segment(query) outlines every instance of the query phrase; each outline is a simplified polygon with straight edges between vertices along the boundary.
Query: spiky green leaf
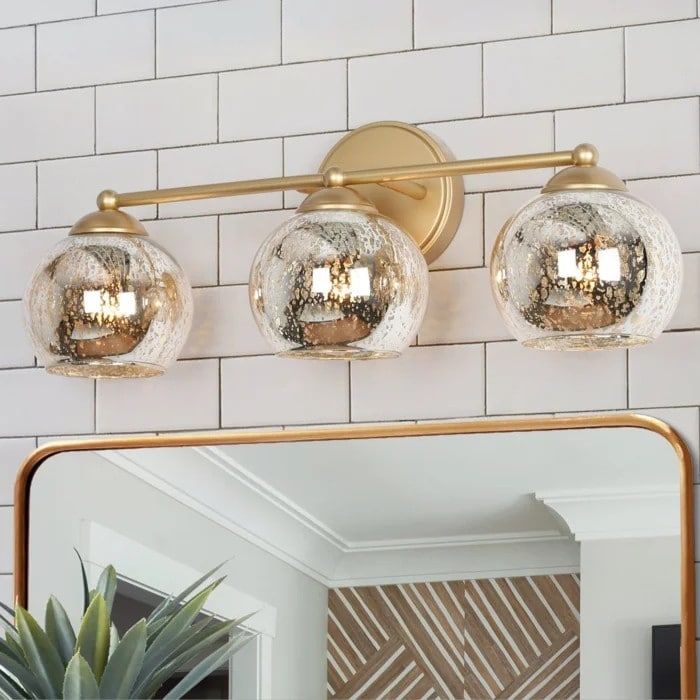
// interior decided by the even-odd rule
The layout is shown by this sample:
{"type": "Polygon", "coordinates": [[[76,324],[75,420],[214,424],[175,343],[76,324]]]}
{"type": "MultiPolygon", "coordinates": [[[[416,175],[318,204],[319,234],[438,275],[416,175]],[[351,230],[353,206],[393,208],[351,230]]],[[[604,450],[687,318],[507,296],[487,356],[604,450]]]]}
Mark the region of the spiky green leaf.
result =
{"type": "Polygon", "coordinates": [[[14,618],[14,609],[6,604],[4,602],[0,601],[0,607],[4,612],[8,614],[10,618],[14,618]]]}
{"type": "Polygon", "coordinates": [[[76,641],[75,633],[65,610],[61,604],[54,596],[50,596],[46,606],[45,617],[45,629],[54,646],[56,647],[63,662],[65,667],[71,659],[74,653],[76,641]]]}
{"type": "Polygon", "coordinates": [[[36,677],[42,688],[46,698],[60,697],[64,672],[64,667],[59,654],[49,638],[29,612],[18,606],[15,613],[21,646],[29,667],[36,677]]]}
{"type": "Polygon", "coordinates": [[[87,661],[82,657],[80,653],[76,653],[69,662],[66,671],[62,691],[62,696],[64,700],[70,700],[99,699],[100,695],[95,677],[87,661]]]}
{"type": "Polygon", "coordinates": [[[175,597],[171,596],[161,602],[147,618],[149,624],[158,620],[164,616],[170,615],[174,613],[188,596],[197,589],[224,565],[226,560],[213,568],[194,582],[175,597]]]}
{"type": "Polygon", "coordinates": [[[146,622],[142,619],[134,625],[127,631],[115,650],[108,662],[100,683],[100,695],[105,698],[128,698],[141,669],[146,648],[146,637],[147,633],[146,622]]]}
{"type": "Polygon", "coordinates": [[[0,652],[0,673],[4,672],[11,675],[16,683],[20,684],[23,689],[35,697],[40,697],[43,691],[42,686],[32,671],[27,667],[26,663],[19,662],[15,659],[0,652]]]}
{"type": "Polygon", "coordinates": [[[117,573],[113,566],[109,565],[102,572],[97,582],[96,591],[102,594],[106,603],[108,612],[111,616],[112,607],[117,589],[117,573]]]}
{"type": "Polygon", "coordinates": [[[187,637],[175,653],[168,657],[160,667],[155,671],[139,686],[135,690],[135,695],[143,697],[151,697],[161,686],[164,682],[180,669],[188,666],[191,662],[233,632],[237,638],[251,633],[240,629],[236,634],[237,620],[229,621],[214,621],[196,637],[187,637]]]}
{"type": "Polygon", "coordinates": [[[184,678],[179,682],[164,696],[165,700],[177,700],[181,698],[202,680],[229,658],[240,648],[246,644],[252,637],[252,635],[241,635],[240,637],[234,638],[220,648],[206,657],[184,676],[184,678]]]}
{"type": "Polygon", "coordinates": [[[111,657],[116,648],[119,643],[120,639],[119,633],[114,623],[111,623],[110,630],[110,638],[108,655],[108,659],[111,657]]]}
{"type": "Polygon", "coordinates": [[[8,677],[0,670],[0,700],[17,700],[18,697],[23,699],[31,697],[27,693],[16,684],[12,679],[8,677]]]}
{"type": "Polygon", "coordinates": [[[26,658],[20,642],[18,633],[13,631],[11,634],[8,630],[5,637],[5,644],[11,651],[14,656],[21,662],[26,663],[26,658]]]}
{"type": "Polygon", "coordinates": [[[220,584],[222,579],[219,579],[205,588],[182,607],[169,621],[148,648],[145,657],[142,671],[139,678],[140,681],[154,671],[172,652],[180,643],[180,635],[184,634],[203,607],[212,591],[220,584]]]}
{"type": "Polygon", "coordinates": [[[76,642],[76,648],[87,662],[98,682],[101,678],[107,661],[110,638],[110,622],[105,601],[101,594],[97,593],[89,605],[81,623],[76,642]]]}
{"type": "Polygon", "coordinates": [[[83,560],[78,550],[75,547],[74,550],[79,560],[80,565],[81,569],[81,573],[83,589],[83,613],[86,612],[90,602],[90,591],[88,583],[87,575],[83,560]]]}

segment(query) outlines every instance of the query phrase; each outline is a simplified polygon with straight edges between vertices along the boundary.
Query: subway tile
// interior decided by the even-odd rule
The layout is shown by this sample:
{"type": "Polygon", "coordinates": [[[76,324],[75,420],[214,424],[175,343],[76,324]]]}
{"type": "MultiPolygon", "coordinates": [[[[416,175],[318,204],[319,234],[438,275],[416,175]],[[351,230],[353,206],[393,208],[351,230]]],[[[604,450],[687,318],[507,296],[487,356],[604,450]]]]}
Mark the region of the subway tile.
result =
{"type": "Polygon", "coordinates": [[[700,90],[700,20],[676,22],[630,28],[626,30],[626,99],[630,101],[698,94],[700,90]]]}
{"type": "MultiPolygon", "coordinates": [[[[38,215],[40,228],[46,228],[72,225],[80,217],[96,209],[96,198],[101,190],[129,191],[155,188],[157,181],[156,174],[157,168],[155,151],[55,160],[38,163],[39,202],[38,215]]],[[[129,213],[139,218],[155,217],[156,207],[152,206],[130,208],[129,213]]]]}
{"type": "Polygon", "coordinates": [[[488,343],[486,353],[487,377],[487,405],[489,414],[533,413],[550,412],[605,410],[626,407],[626,359],[624,350],[613,350],[587,353],[542,351],[524,348],[518,342],[488,343]]]}
{"type": "Polygon", "coordinates": [[[12,536],[13,530],[13,508],[10,506],[2,506],[0,509],[0,532],[4,534],[0,539],[0,573],[4,574],[11,573],[13,569],[13,551],[12,544],[13,540],[12,536]]]}
{"type": "Polygon", "coordinates": [[[157,76],[166,76],[210,72],[278,63],[280,59],[280,0],[259,0],[253,3],[242,3],[237,0],[228,0],[224,2],[189,5],[160,10],[157,14],[157,76]]]}
{"type": "Polygon", "coordinates": [[[352,421],[366,421],[422,419],[480,415],[484,409],[484,374],[483,345],[453,345],[438,347],[409,347],[399,358],[383,361],[353,363],[351,369],[352,421]],[[425,390],[417,390],[417,381],[425,390]]]}
{"type": "Polygon", "coordinates": [[[698,98],[629,104],[556,112],[556,143],[558,148],[570,148],[581,142],[592,142],[599,148],[601,166],[612,170],[622,178],[648,177],[696,172],[700,166],[698,124],[698,98]]]}
{"type": "MultiPolygon", "coordinates": [[[[159,186],[163,188],[186,185],[194,183],[202,184],[247,179],[255,179],[282,175],[282,145],[280,140],[263,140],[164,150],[159,155],[159,186]]],[[[169,217],[282,208],[282,195],[278,192],[273,192],[207,200],[159,205],[160,217],[169,217]]]]}
{"type": "Polygon", "coordinates": [[[26,367],[34,365],[34,352],[25,329],[23,303],[19,301],[5,301],[0,303],[0,327],[3,339],[0,349],[0,367],[4,368],[13,367],[26,367]]]}
{"type": "Polygon", "coordinates": [[[0,166],[0,191],[2,195],[0,199],[0,230],[19,230],[33,228],[36,222],[36,166],[32,163],[0,166]]]}
{"type": "Polygon", "coordinates": [[[93,382],[89,380],[56,376],[46,373],[43,368],[0,370],[0,396],[12,398],[11,407],[7,405],[0,421],[0,435],[9,437],[41,434],[82,433],[92,432],[94,428],[93,411],[93,382]]]}
{"type": "Polygon", "coordinates": [[[8,505],[13,503],[13,490],[15,478],[18,471],[25,458],[35,449],[35,438],[13,438],[0,440],[0,505],[8,505]]]}
{"type": "Polygon", "coordinates": [[[145,12],[92,18],[46,24],[37,26],[37,87],[41,90],[154,78],[154,16],[152,12],[145,12]]]}
{"type": "Polygon", "coordinates": [[[471,0],[467,2],[460,0],[415,0],[415,42],[416,48],[447,45],[475,43],[485,41],[546,34],[550,33],[550,0],[499,0],[497,12],[492,0],[471,0]]]}
{"type": "Polygon", "coordinates": [[[26,288],[35,269],[52,248],[69,233],[67,229],[52,229],[48,230],[29,231],[14,233],[7,233],[0,235],[0,300],[19,299],[23,296],[26,288]]]}
{"type": "Polygon", "coordinates": [[[35,58],[34,29],[29,26],[0,31],[0,94],[5,94],[29,92],[34,90],[35,71],[35,58]]]}
{"type": "Polygon", "coordinates": [[[484,114],[497,114],[536,111],[547,109],[586,106],[624,101],[623,33],[621,29],[607,31],[587,32],[498,42],[484,45],[484,114]],[[540,75],[543,79],[532,79],[540,75]]]}
{"type": "Polygon", "coordinates": [[[344,61],[329,61],[237,71],[221,75],[219,92],[220,112],[220,140],[235,140],[288,135],[320,131],[331,131],[345,128],[347,116],[346,103],[346,66],[344,61]]]}
{"type": "MultiPolygon", "coordinates": [[[[327,154],[337,142],[341,140],[348,131],[335,132],[291,137],[284,138],[284,175],[292,175],[309,174],[318,172],[323,161],[327,154]]],[[[297,207],[307,195],[293,191],[285,191],[284,196],[285,207],[290,208],[297,207]]]]}
{"type": "Polygon", "coordinates": [[[700,220],[700,198],[697,194],[700,190],[700,175],[691,175],[683,177],[671,177],[632,181],[628,183],[628,188],[633,195],[656,207],[669,221],[679,240],[682,250],[686,252],[693,252],[700,251],[700,230],[697,225],[700,220]]]}
{"type": "Polygon", "coordinates": [[[654,343],[629,350],[629,394],[631,407],[697,405],[700,394],[700,366],[695,360],[700,352],[700,331],[664,333],[654,343]]]}
{"type": "Polygon", "coordinates": [[[94,0],[40,0],[22,0],[18,2],[7,0],[0,3],[0,26],[6,26],[21,25],[94,15],[95,11],[95,4],[94,0]]]}
{"type": "Polygon", "coordinates": [[[193,289],[194,305],[194,317],[192,329],[182,353],[182,358],[239,356],[248,355],[270,354],[274,352],[261,335],[253,317],[249,302],[247,286],[224,286],[220,287],[193,289]]]}
{"type": "Polygon", "coordinates": [[[259,425],[285,425],[347,422],[349,418],[348,387],[348,367],[346,363],[308,360],[283,359],[272,356],[232,358],[221,360],[222,427],[239,427],[259,425]]]}
{"type": "Polygon", "coordinates": [[[464,206],[463,215],[454,237],[444,252],[434,261],[430,265],[430,270],[448,269],[466,267],[476,267],[482,265],[484,253],[483,242],[483,194],[471,194],[464,197],[464,206]]]}
{"type": "Polygon", "coordinates": [[[553,28],[555,32],[562,32],[605,27],[655,22],[696,16],[695,0],[665,0],[661,2],[654,0],[597,0],[587,0],[583,3],[579,0],[554,0],[553,5],[553,28]]]}
{"type": "Polygon", "coordinates": [[[90,88],[5,97],[0,98],[0,161],[7,162],[92,154],[94,146],[94,90],[90,88]]]}
{"type": "Polygon", "coordinates": [[[363,55],[410,49],[412,44],[412,6],[410,0],[354,0],[350,2],[326,2],[322,0],[283,0],[283,61],[289,62],[336,58],[344,56],[363,55]]]}
{"type": "Polygon", "coordinates": [[[146,380],[140,379],[127,379],[116,381],[97,381],[96,431],[106,433],[157,430],[193,430],[219,427],[218,380],[219,375],[218,360],[211,359],[176,362],[164,375],[146,380]]]}
{"type": "Polygon", "coordinates": [[[213,74],[192,77],[173,78],[118,85],[102,86],[97,88],[97,152],[121,151],[196,144],[217,141],[217,77],[213,74]]]}
{"type": "MultiPolygon", "coordinates": [[[[421,126],[442,140],[457,158],[474,158],[537,152],[552,151],[554,146],[552,116],[549,112],[539,114],[493,117],[444,123],[425,124],[421,126]]],[[[508,189],[517,187],[542,186],[553,173],[553,169],[540,169],[536,170],[465,176],[465,191],[470,192],[489,190],[508,189]]]]}
{"type": "Polygon", "coordinates": [[[263,242],[285,221],[289,219],[293,213],[283,210],[236,214],[221,217],[220,224],[220,284],[247,284],[253,259],[263,242]]]}
{"type": "Polygon", "coordinates": [[[418,335],[418,345],[427,345],[447,343],[464,343],[508,339],[512,337],[502,321],[491,292],[490,281],[490,272],[487,267],[467,270],[435,271],[430,273],[430,293],[426,314],[418,335]]]}
{"type": "Polygon", "coordinates": [[[434,49],[353,59],[349,61],[348,73],[349,87],[349,126],[356,127],[368,122],[399,118],[403,121],[414,122],[454,119],[477,116],[482,113],[481,88],[481,49],[477,46],[434,49]],[[458,75],[459,88],[455,84],[455,75],[458,75]]]}
{"type": "Polygon", "coordinates": [[[210,2],[213,0],[187,0],[187,3],[182,0],[97,0],[97,14],[103,14],[168,7],[187,4],[187,5],[210,2]]]}
{"type": "Polygon", "coordinates": [[[485,261],[488,268],[496,238],[507,221],[527,202],[540,194],[540,189],[525,189],[488,193],[484,195],[484,233],[485,261]]]}
{"type": "Polygon", "coordinates": [[[217,232],[217,220],[215,216],[156,220],[143,223],[153,241],[165,249],[183,268],[192,286],[216,285],[217,281],[218,251],[217,232]]]}
{"type": "Polygon", "coordinates": [[[679,303],[675,313],[669,324],[668,329],[700,329],[700,253],[683,255],[683,278],[681,295],[679,303]]]}

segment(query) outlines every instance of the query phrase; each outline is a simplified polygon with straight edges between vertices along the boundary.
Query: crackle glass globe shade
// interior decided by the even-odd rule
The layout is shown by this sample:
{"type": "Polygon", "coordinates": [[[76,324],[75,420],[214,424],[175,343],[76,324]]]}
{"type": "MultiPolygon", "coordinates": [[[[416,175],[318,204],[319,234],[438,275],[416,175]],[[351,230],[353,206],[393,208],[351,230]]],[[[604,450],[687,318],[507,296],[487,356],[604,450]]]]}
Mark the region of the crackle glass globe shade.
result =
{"type": "Polygon", "coordinates": [[[192,302],[191,289],[184,273],[171,256],[145,236],[110,233],[91,235],[72,235],[61,241],[38,266],[30,282],[25,298],[27,325],[39,360],[50,373],[72,376],[97,377],[146,377],[159,375],[176,359],[186,339],[192,320],[192,302]]]}
{"type": "Polygon", "coordinates": [[[653,208],[625,192],[606,190],[565,190],[540,195],[521,208],[504,226],[495,243],[491,263],[492,288],[501,313],[510,331],[524,346],[555,350],[588,350],[646,344],[657,337],[669,322],[679,299],[682,269],[679,245],[667,221],[653,208]]]}
{"type": "Polygon", "coordinates": [[[394,357],[399,355],[415,337],[425,312],[428,293],[428,271],[424,257],[412,239],[391,221],[383,216],[356,210],[327,209],[298,213],[278,228],[261,246],[252,265],[249,289],[252,310],[260,330],[278,355],[291,357],[347,360],[394,357]]]}

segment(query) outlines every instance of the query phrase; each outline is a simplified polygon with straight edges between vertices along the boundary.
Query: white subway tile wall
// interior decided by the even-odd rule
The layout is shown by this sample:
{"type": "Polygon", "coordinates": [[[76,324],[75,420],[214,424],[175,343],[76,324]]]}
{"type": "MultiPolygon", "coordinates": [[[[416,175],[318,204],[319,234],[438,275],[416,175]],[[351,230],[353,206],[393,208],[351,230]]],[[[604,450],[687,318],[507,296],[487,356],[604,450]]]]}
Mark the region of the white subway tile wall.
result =
{"type": "Polygon", "coordinates": [[[37,436],[426,419],[633,409],[671,422],[698,453],[700,389],[697,358],[700,348],[700,22],[696,0],[469,0],[402,0],[339,2],[304,0],[8,0],[0,3],[0,319],[3,335],[0,351],[0,506],[0,574],[10,573],[11,483],[22,456],[33,448],[37,436]],[[488,263],[495,235],[514,210],[534,195],[552,173],[542,170],[464,177],[466,216],[452,245],[432,266],[428,314],[414,346],[399,360],[368,363],[295,362],[272,357],[248,310],[248,271],[257,247],[302,199],[298,193],[275,193],[135,209],[157,241],[181,262],[195,288],[196,318],[182,359],[165,377],[137,382],[95,382],[48,376],[35,362],[21,325],[21,298],[34,267],[75,218],[92,209],[99,190],[170,186],[316,171],[326,151],[349,129],[376,118],[419,123],[461,158],[552,150],[591,140],[601,149],[601,163],[628,179],[631,192],[659,207],[675,228],[684,252],[685,274],[681,303],[668,332],[655,344],[635,350],[576,354],[529,351],[510,341],[489,294],[488,263]]]}
{"type": "Polygon", "coordinates": [[[35,86],[35,35],[33,27],[18,27],[0,31],[0,94],[13,94],[33,91],[35,86]]]}

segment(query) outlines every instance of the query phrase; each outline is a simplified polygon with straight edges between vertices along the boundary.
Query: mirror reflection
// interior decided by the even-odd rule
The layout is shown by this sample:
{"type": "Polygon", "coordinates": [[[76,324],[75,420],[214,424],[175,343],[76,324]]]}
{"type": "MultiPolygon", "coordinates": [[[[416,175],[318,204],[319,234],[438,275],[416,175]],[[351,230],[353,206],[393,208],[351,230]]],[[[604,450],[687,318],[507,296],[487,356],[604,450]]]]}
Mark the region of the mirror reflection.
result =
{"type": "Polygon", "coordinates": [[[40,617],[49,594],[61,600],[71,616],[82,613],[82,586],[73,548],[81,552],[89,579],[111,563],[119,574],[114,614],[125,628],[222,561],[226,580],[212,593],[200,615],[224,620],[256,612],[242,624],[253,639],[205,679],[194,697],[268,698],[642,698],[679,696],[680,568],[679,460],[667,440],[635,427],[522,433],[457,435],[65,453],[50,458],[37,472],[30,491],[29,610],[40,617]]]}

